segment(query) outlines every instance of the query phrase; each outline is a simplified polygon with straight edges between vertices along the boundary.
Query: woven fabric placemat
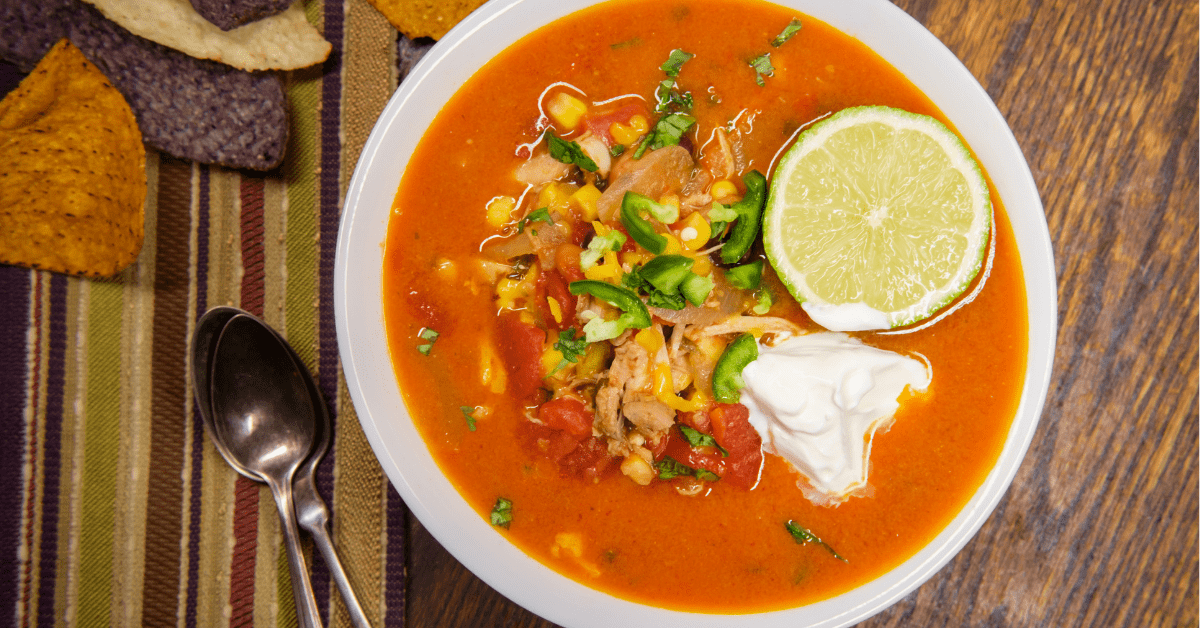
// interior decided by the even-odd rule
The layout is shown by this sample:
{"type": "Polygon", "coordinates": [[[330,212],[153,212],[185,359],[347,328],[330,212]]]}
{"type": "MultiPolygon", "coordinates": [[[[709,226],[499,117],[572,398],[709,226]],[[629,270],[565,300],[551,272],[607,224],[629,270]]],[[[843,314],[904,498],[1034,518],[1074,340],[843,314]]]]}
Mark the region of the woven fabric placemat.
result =
{"type": "MultiPolygon", "coordinates": [[[[323,66],[285,74],[291,129],[285,164],[271,173],[251,173],[201,165],[148,151],[145,242],[138,261],[115,279],[94,281],[0,265],[0,566],[0,624],[28,626],[295,626],[297,620],[275,503],[266,487],[236,475],[213,448],[196,413],[187,357],[195,322],[210,306],[233,305],[257,314],[286,336],[313,373],[335,419],[334,444],[318,471],[318,488],[332,508],[334,538],[369,618],[375,626],[403,626],[405,606],[405,508],[381,470],[359,426],[340,369],[335,335],[332,290],[336,237],[345,190],[366,138],[402,75],[429,45],[406,41],[366,0],[309,1],[308,15],[334,47],[323,66]]],[[[325,624],[349,626],[348,615],[321,559],[309,551],[314,586],[325,624]]]]}

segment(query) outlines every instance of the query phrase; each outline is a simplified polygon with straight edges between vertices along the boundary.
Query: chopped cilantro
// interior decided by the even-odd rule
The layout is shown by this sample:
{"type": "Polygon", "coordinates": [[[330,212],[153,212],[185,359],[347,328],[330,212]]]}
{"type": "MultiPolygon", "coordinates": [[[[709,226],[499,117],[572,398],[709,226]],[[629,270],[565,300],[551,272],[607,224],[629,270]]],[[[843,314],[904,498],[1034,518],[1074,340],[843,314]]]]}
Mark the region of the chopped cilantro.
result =
{"type": "Polygon", "coordinates": [[[490,515],[490,523],[495,526],[509,528],[513,518],[511,501],[502,497],[498,497],[490,515]]]}
{"type": "Polygon", "coordinates": [[[625,152],[626,148],[623,144],[616,144],[610,148],[610,152],[611,156],[615,157],[619,156],[625,152]]]}
{"type": "Polygon", "coordinates": [[[666,146],[679,144],[684,133],[695,124],[696,119],[688,114],[678,112],[669,114],[659,119],[651,133],[638,147],[633,156],[635,160],[639,159],[644,153],[647,148],[658,149],[666,146]]]}
{"type": "Polygon", "coordinates": [[[598,168],[597,164],[586,154],[577,142],[564,140],[555,136],[552,131],[546,133],[550,156],[563,163],[576,165],[585,170],[595,172],[598,168]]]}
{"type": "Polygon", "coordinates": [[[588,344],[584,336],[576,337],[576,330],[572,327],[559,332],[558,339],[554,344],[553,348],[559,351],[563,356],[562,361],[556,366],[555,371],[564,367],[569,363],[575,363],[586,353],[588,344]]]}
{"type": "Polygon", "coordinates": [[[654,110],[660,113],[675,109],[691,110],[693,103],[693,99],[689,91],[682,93],[677,90],[676,78],[681,70],[681,66],[696,55],[675,48],[670,54],[668,59],[659,68],[667,74],[668,78],[662,81],[655,92],[657,102],[654,110]]]}
{"type": "Polygon", "coordinates": [[[728,451],[719,445],[713,436],[701,432],[685,425],[680,424],[679,428],[684,438],[692,447],[701,447],[703,446],[714,447],[719,450],[723,457],[728,457],[728,451]]]}
{"type": "Polygon", "coordinates": [[[666,73],[669,77],[677,77],[683,64],[695,56],[694,54],[679,49],[671,50],[668,60],[661,65],[660,69],[666,73]]]}
{"type": "Polygon", "coordinates": [[[779,47],[785,43],[801,30],[802,25],[800,20],[797,18],[793,18],[780,34],[773,39],[771,43],[772,47],[779,47]]]}
{"type": "Polygon", "coordinates": [[[429,355],[433,345],[439,336],[439,333],[430,328],[424,328],[417,334],[421,339],[427,341],[426,343],[418,345],[417,350],[423,355],[429,355]]]}
{"type": "Polygon", "coordinates": [[[832,556],[844,562],[849,562],[841,556],[831,547],[809,530],[802,527],[794,521],[790,520],[785,523],[785,527],[797,543],[803,545],[811,542],[819,545],[829,552],[832,556]]]}
{"type": "Polygon", "coordinates": [[[764,77],[769,77],[773,76],[774,70],[770,60],[770,53],[765,53],[749,61],[749,65],[756,71],[756,83],[760,86],[765,86],[765,81],[764,77]]]}
{"type": "MultiPolygon", "coordinates": [[[[519,221],[517,225],[519,233],[523,232],[528,224],[534,222],[545,222],[554,226],[554,222],[547,208],[544,207],[531,212],[524,218],[519,221]]],[[[537,235],[536,231],[532,231],[533,235],[537,235]]]]}
{"type": "Polygon", "coordinates": [[[655,468],[659,473],[658,477],[662,480],[668,480],[683,476],[687,476],[710,482],[719,480],[721,477],[705,469],[694,469],[683,464],[674,459],[666,455],[663,459],[655,463],[655,468]]]}
{"type": "Polygon", "coordinates": [[[475,408],[474,406],[464,406],[459,407],[466,420],[468,429],[473,432],[476,428],[476,420],[473,415],[475,408]]]}

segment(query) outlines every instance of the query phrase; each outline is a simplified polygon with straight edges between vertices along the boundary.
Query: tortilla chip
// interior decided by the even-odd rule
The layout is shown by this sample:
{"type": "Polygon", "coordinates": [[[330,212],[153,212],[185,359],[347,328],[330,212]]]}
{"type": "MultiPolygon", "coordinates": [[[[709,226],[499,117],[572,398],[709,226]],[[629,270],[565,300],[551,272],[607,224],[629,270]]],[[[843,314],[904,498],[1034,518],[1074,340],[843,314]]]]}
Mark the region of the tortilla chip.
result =
{"type": "Polygon", "coordinates": [[[279,13],[285,10],[292,4],[291,0],[191,0],[191,4],[199,14],[223,30],[229,30],[279,13]]]}
{"type": "Polygon", "coordinates": [[[95,277],[112,276],[136,260],[143,240],[146,189],[145,150],[130,106],[106,78],[74,45],[64,40],[55,45],[22,83],[0,103],[0,263],[95,277]]]}
{"type": "Polygon", "coordinates": [[[371,4],[385,16],[393,26],[410,38],[428,37],[439,39],[469,14],[484,3],[484,0],[369,0],[371,4]]]}
{"type": "Polygon", "coordinates": [[[298,69],[321,63],[328,57],[331,46],[307,20],[301,0],[283,12],[228,31],[222,29],[199,14],[189,0],[86,0],[108,18],[134,34],[199,59],[208,59],[249,71],[298,69]]]}

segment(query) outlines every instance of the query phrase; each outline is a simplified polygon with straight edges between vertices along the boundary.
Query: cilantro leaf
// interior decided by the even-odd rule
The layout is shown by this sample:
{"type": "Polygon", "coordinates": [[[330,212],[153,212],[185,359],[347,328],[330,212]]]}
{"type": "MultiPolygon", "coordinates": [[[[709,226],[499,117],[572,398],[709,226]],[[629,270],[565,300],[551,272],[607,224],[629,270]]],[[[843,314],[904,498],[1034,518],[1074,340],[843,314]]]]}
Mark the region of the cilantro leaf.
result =
{"type": "Polygon", "coordinates": [[[560,331],[558,335],[558,340],[554,343],[553,348],[559,351],[563,356],[562,361],[556,366],[555,371],[559,370],[569,363],[575,363],[586,353],[588,344],[585,336],[580,336],[576,337],[576,330],[571,326],[570,328],[560,331]]]}
{"type": "Polygon", "coordinates": [[[692,447],[700,447],[705,446],[714,447],[719,450],[723,457],[728,457],[728,451],[719,445],[713,436],[701,432],[685,425],[680,424],[679,428],[684,438],[692,447]]]}
{"type": "MultiPolygon", "coordinates": [[[[555,224],[547,208],[544,207],[531,212],[517,223],[518,233],[522,233],[528,224],[534,222],[545,222],[551,225],[555,224]]],[[[536,230],[532,233],[536,236],[536,230]]]]}
{"type": "Polygon", "coordinates": [[[577,142],[564,140],[556,136],[551,132],[547,132],[547,138],[550,156],[563,163],[576,165],[585,170],[595,172],[598,168],[597,164],[586,154],[577,142]]]}
{"type": "Polygon", "coordinates": [[[669,58],[659,67],[669,77],[661,82],[655,92],[656,102],[655,111],[660,113],[675,109],[681,109],[690,110],[693,105],[693,99],[690,92],[681,93],[676,89],[677,84],[675,79],[678,75],[683,64],[695,56],[680,49],[675,49],[670,54],[669,58]]]}
{"type": "Polygon", "coordinates": [[[469,431],[475,432],[476,427],[476,420],[473,415],[475,408],[474,406],[467,406],[460,406],[460,410],[464,416],[466,420],[469,431]]]}
{"type": "Polygon", "coordinates": [[[423,328],[418,334],[419,338],[427,342],[417,346],[417,350],[423,355],[428,355],[431,351],[433,344],[439,336],[439,333],[431,328],[423,328]]]}
{"type": "Polygon", "coordinates": [[[684,133],[696,123],[696,119],[688,114],[678,112],[669,114],[659,119],[651,133],[638,147],[633,156],[634,159],[639,159],[644,153],[647,148],[658,149],[670,145],[676,145],[680,143],[684,133]]]}
{"type": "Polygon", "coordinates": [[[797,544],[803,545],[811,542],[819,545],[829,552],[832,556],[844,562],[849,563],[846,559],[840,555],[831,547],[809,530],[802,527],[791,519],[785,523],[785,527],[797,544]]]}
{"type": "Polygon", "coordinates": [[[772,77],[774,72],[770,59],[770,53],[765,53],[750,61],[749,64],[756,72],[756,83],[760,86],[765,86],[765,82],[764,77],[772,77]]]}
{"type": "Polygon", "coordinates": [[[671,77],[676,77],[681,69],[682,65],[695,56],[694,54],[686,52],[681,49],[673,49],[667,60],[659,68],[671,77]]]}
{"type": "Polygon", "coordinates": [[[495,526],[500,527],[509,528],[513,518],[511,501],[499,496],[490,514],[490,523],[495,526]]]}
{"type": "Polygon", "coordinates": [[[779,47],[785,43],[801,30],[802,25],[800,20],[797,18],[793,18],[780,34],[773,39],[771,43],[772,47],[779,47]]]}
{"type": "Polygon", "coordinates": [[[662,480],[668,480],[683,476],[687,476],[710,482],[719,480],[721,477],[705,469],[694,469],[681,463],[669,456],[665,456],[663,459],[655,463],[654,466],[659,473],[658,477],[662,480]]]}

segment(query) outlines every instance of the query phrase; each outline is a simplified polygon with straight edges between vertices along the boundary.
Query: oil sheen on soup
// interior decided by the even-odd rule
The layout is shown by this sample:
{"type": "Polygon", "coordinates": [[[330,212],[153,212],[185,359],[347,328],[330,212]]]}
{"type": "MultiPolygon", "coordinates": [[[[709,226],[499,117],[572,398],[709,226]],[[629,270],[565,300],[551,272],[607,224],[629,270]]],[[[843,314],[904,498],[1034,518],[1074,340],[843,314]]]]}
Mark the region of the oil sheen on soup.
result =
{"type": "MultiPolygon", "coordinates": [[[[995,464],[1014,415],[1025,370],[1028,325],[1021,269],[1007,215],[993,191],[995,258],[975,299],[926,329],[907,334],[851,333],[866,345],[927,360],[933,379],[925,393],[906,392],[893,419],[871,441],[868,485],[833,503],[809,500],[805,479],[782,458],[762,452],[739,404],[717,404],[711,396],[714,363],[735,336],[700,332],[731,316],[771,318],[779,335],[819,331],[766,267],[753,291],[732,286],[711,239],[729,226],[717,219],[747,193],[746,174],[755,169],[770,177],[773,160],[801,126],[849,106],[886,105],[943,119],[929,100],[863,44],[814,19],[774,5],[731,0],[621,1],[592,7],[533,33],[490,62],[444,107],[412,156],[396,196],[386,241],[384,291],[390,349],[406,403],[433,456],[466,500],[507,538],[539,561],[585,585],[637,602],[686,611],[740,613],[793,607],[832,597],[879,576],[919,551],[955,517],[995,464]],[[715,279],[705,309],[685,301],[681,310],[654,304],[651,326],[603,329],[617,337],[588,343],[581,324],[599,316],[605,326],[624,311],[615,295],[578,289],[577,282],[607,282],[633,292],[651,256],[621,224],[608,192],[639,167],[652,182],[634,183],[674,214],[666,254],[689,258],[691,275],[715,279]],[[632,159],[665,115],[685,111],[694,123],[632,159]]],[[[761,242],[755,242],[742,261],[761,260],[761,242]]]]}

